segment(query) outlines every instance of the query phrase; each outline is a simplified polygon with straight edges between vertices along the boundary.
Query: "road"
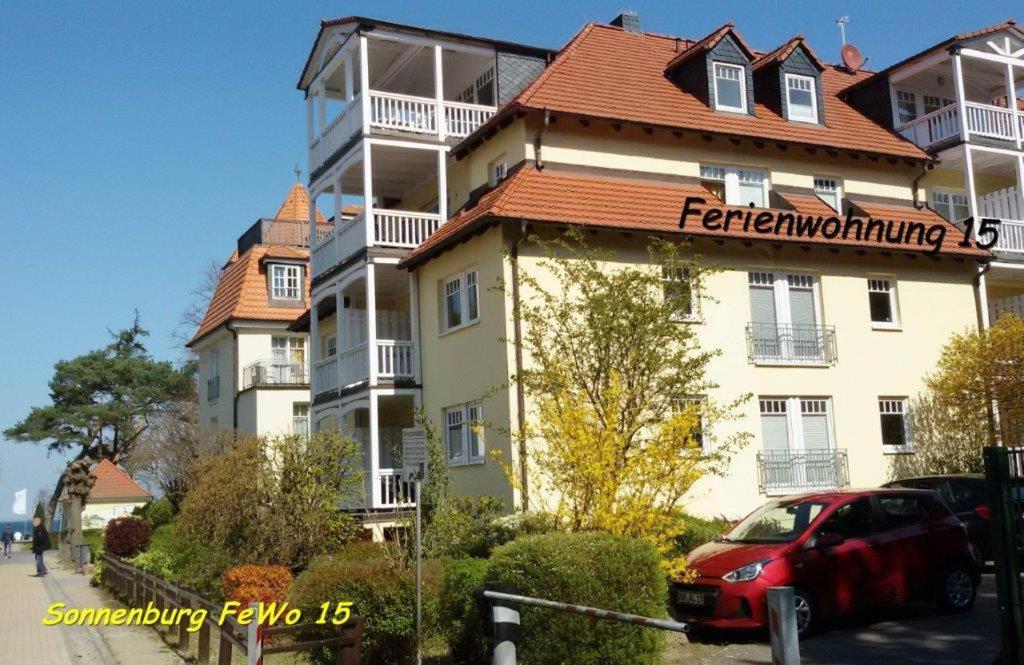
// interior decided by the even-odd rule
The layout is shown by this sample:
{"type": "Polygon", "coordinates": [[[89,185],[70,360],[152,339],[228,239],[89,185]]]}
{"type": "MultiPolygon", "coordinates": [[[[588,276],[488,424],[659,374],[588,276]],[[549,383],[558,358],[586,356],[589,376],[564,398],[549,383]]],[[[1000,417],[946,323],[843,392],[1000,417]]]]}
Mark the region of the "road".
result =
{"type": "MultiPolygon", "coordinates": [[[[960,615],[945,615],[929,604],[915,604],[863,617],[835,622],[801,643],[802,664],[807,665],[842,665],[886,663],[943,665],[988,664],[994,661],[999,649],[998,609],[993,574],[985,574],[983,578],[974,611],[960,615]]],[[[719,637],[711,638],[698,637],[690,645],[674,638],[667,659],[666,664],[698,663],[702,665],[714,663],[771,663],[770,650],[764,638],[751,636],[738,638],[731,636],[728,643],[719,637]]]]}

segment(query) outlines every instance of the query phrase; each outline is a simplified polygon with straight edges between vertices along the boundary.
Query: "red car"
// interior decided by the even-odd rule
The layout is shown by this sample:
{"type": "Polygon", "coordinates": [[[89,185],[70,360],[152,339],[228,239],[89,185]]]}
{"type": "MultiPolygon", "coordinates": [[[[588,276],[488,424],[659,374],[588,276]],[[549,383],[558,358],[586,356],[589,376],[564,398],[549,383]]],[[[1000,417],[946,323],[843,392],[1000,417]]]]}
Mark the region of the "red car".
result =
{"type": "Polygon", "coordinates": [[[762,629],[767,627],[766,589],[775,586],[794,586],[798,630],[802,635],[813,629],[824,617],[915,600],[934,600],[946,611],[961,612],[972,609],[979,580],[979,568],[970,551],[965,527],[932,491],[879,489],[860,491],[834,491],[786,497],[769,502],[745,518],[722,537],[691,552],[687,560],[699,576],[691,583],[672,583],[669,600],[678,618],[713,628],[762,629]]]}

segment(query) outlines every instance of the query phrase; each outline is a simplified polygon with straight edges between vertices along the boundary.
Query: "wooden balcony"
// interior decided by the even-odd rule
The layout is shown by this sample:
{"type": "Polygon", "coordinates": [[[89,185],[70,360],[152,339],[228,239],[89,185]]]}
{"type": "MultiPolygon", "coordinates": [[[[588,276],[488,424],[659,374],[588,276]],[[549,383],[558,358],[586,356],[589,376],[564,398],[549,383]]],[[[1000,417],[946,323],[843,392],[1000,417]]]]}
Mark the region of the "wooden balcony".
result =
{"type": "MultiPolygon", "coordinates": [[[[373,230],[373,245],[377,246],[410,249],[414,248],[423,242],[439,228],[443,221],[439,214],[413,211],[394,210],[373,208],[371,215],[374,223],[373,230]]],[[[366,217],[365,213],[361,213],[352,219],[343,221],[331,236],[325,238],[313,248],[311,261],[312,265],[312,277],[316,278],[367,246],[366,217]]]]}
{"type": "MultiPolygon", "coordinates": [[[[1024,114],[1009,108],[973,102],[966,102],[968,137],[976,136],[1005,141],[1016,141],[1018,136],[1024,137],[1024,114]]],[[[896,129],[900,134],[920,147],[927,149],[947,141],[959,139],[961,131],[959,110],[956,104],[951,104],[902,125],[896,129]]]]}

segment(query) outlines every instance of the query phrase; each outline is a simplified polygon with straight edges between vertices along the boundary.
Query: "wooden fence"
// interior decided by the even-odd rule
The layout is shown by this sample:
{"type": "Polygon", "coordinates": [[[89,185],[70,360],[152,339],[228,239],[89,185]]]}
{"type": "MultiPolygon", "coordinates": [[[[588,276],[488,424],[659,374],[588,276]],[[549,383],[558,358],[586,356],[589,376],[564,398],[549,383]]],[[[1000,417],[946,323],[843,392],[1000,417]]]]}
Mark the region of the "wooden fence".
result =
{"type": "MultiPolygon", "coordinates": [[[[219,641],[217,665],[231,665],[233,649],[238,649],[242,655],[250,653],[247,635],[247,626],[240,625],[231,615],[227,616],[223,624],[217,622],[223,608],[193,591],[173,584],[159,576],[141,570],[117,558],[104,554],[103,582],[129,606],[145,608],[150,601],[161,613],[165,609],[207,609],[206,619],[196,634],[198,663],[210,664],[211,643],[214,630],[219,641]]],[[[277,644],[251,645],[255,647],[262,646],[261,653],[266,654],[306,651],[323,648],[336,649],[337,665],[359,665],[363,631],[363,619],[353,615],[335,636],[319,639],[277,644]]],[[[277,636],[324,630],[324,626],[312,622],[292,625],[268,626],[261,631],[265,639],[277,636]]],[[[188,631],[189,621],[181,621],[177,627],[177,649],[189,651],[192,634],[188,631]]]]}

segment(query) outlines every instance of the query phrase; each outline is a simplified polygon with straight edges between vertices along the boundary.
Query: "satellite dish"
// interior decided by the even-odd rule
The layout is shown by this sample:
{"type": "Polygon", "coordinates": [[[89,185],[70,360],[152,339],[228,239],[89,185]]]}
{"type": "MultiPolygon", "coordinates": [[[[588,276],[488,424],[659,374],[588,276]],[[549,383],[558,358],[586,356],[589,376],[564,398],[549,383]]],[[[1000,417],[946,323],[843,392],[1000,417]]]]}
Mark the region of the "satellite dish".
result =
{"type": "Polygon", "coordinates": [[[844,63],[851,72],[856,72],[864,65],[865,60],[857,47],[851,44],[844,44],[841,50],[841,56],[844,63]]]}

